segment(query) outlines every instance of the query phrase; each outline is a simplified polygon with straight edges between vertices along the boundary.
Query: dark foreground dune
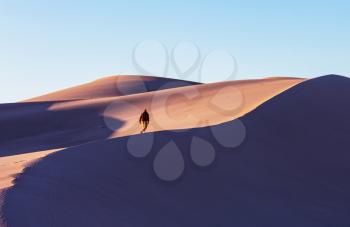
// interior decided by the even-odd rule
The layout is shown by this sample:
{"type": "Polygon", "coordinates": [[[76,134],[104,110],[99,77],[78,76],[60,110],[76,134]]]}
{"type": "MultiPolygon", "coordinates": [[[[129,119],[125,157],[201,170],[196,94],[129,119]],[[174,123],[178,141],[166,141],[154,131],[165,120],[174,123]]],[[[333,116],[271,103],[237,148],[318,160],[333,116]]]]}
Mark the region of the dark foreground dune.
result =
{"type": "Polygon", "coordinates": [[[334,227],[350,225],[350,165],[350,104],[347,99],[350,95],[350,79],[338,76],[325,76],[304,82],[272,98],[256,109],[239,119],[211,127],[197,128],[185,131],[165,131],[99,141],[63,150],[48,156],[31,166],[18,176],[13,187],[4,193],[3,205],[0,216],[4,226],[14,227],[31,226],[115,226],[136,227],[145,226],[156,227],[164,226],[201,227],[226,226],[250,227],[254,226],[279,227],[334,227]]]}

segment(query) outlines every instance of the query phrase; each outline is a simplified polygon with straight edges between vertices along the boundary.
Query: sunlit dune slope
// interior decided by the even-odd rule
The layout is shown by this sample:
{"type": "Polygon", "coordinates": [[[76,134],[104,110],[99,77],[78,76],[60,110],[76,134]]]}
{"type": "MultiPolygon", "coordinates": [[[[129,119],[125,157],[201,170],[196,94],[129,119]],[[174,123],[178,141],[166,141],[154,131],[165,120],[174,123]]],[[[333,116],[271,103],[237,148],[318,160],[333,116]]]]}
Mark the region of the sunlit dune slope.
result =
{"type": "Polygon", "coordinates": [[[138,94],[115,98],[109,98],[56,103],[50,106],[49,111],[66,111],[78,109],[100,109],[106,126],[114,131],[112,136],[122,136],[139,133],[140,128],[138,124],[138,118],[143,110],[147,109],[151,116],[151,122],[148,131],[168,130],[198,127],[221,123],[239,117],[252,110],[270,98],[303,81],[305,79],[293,78],[275,78],[271,79],[236,81],[229,81],[217,83],[181,87],[178,82],[172,82],[166,85],[175,88],[149,92],[145,94],[138,94]]]}

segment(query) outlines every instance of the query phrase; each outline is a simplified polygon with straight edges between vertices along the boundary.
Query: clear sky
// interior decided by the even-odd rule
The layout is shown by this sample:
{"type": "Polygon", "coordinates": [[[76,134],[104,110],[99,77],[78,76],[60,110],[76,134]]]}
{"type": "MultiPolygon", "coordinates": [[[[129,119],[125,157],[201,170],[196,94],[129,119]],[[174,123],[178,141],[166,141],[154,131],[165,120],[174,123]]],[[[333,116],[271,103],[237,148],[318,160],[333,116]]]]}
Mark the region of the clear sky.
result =
{"type": "MultiPolygon", "coordinates": [[[[290,76],[313,77],[332,73],[346,75],[350,75],[350,1],[345,0],[321,1],[323,0],[263,1],[235,0],[199,1],[134,1],[102,0],[98,1],[80,0],[41,1],[37,0],[0,0],[0,102],[11,102],[89,81],[108,75],[136,72],[131,60],[131,54],[136,44],[144,40],[160,40],[170,51],[178,41],[186,40],[195,43],[204,55],[213,50],[222,50],[230,52],[236,59],[239,69],[236,79],[255,78],[270,76],[290,76]]],[[[159,58],[155,53],[150,52],[146,60],[156,62],[159,58]]],[[[211,72],[220,71],[212,64],[211,72]]],[[[213,75],[214,82],[217,75],[213,75]]]]}

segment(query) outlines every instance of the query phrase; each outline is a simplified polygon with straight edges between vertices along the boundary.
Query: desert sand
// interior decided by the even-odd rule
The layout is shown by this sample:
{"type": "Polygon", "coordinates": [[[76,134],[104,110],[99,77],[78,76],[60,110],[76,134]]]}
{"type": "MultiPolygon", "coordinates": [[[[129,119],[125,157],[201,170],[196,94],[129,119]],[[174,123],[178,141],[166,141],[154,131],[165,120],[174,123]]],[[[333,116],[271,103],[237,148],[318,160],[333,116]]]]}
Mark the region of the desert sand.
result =
{"type": "MultiPolygon", "coordinates": [[[[346,100],[350,93],[350,79],[332,75],[304,81],[269,99],[251,111],[238,118],[219,124],[187,130],[165,131],[105,139],[71,147],[49,155],[27,168],[17,176],[13,186],[2,194],[1,220],[4,226],[180,226],[184,227],[201,226],[263,226],[276,227],[315,226],[319,227],[346,226],[350,223],[350,183],[348,182],[350,157],[349,148],[350,123],[348,116],[350,105],[346,100]],[[198,156],[198,151],[205,152],[205,156],[198,156]],[[204,163],[212,157],[211,162],[204,163]],[[177,174],[176,179],[170,179],[177,174]]],[[[64,105],[60,108],[69,108],[64,105]]]]}
{"type": "Polygon", "coordinates": [[[220,123],[234,119],[252,110],[265,101],[303,80],[298,78],[271,78],[259,80],[235,81],[200,85],[190,82],[160,78],[133,76],[122,76],[121,78],[109,77],[84,85],[67,89],[32,99],[28,102],[13,104],[5,104],[0,107],[1,111],[0,120],[2,128],[8,132],[0,138],[0,163],[7,163],[0,165],[0,188],[4,188],[10,185],[13,178],[28,164],[58,149],[62,149],[84,143],[106,138],[110,138],[138,134],[140,130],[138,123],[139,114],[147,107],[151,115],[151,123],[147,132],[202,127],[220,123]],[[122,83],[124,91],[128,91],[133,95],[122,96],[119,91],[115,92],[116,83],[122,83]],[[141,81],[148,81],[143,85],[141,81]],[[137,90],[141,94],[134,94],[137,90]],[[116,97],[110,97],[113,93],[116,97]]]}
{"type": "Polygon", "coordinates": [[[46,156],[47,155],[57,151],[61,149],[55,149],[53,150],[40,151],[36,152],[28,153],[16,155],[12,155],[3,157],[0,158],[0,190],[12,186],[14,178],[17,174],[22,172],[25,167],[46,156]]]}
{"type": "MultiPolygon", "coordinates": [[[[87,204],[87,209],[93,209],[101,205],[95,200],[93,191],[108,190],[111,185],[105,181],[119,184],[117,179],[110,175],[110,171],[116,171],[115,166],[108,164],[102,167],[108,158],[115,161],[116,156],[109,156],[108,152],[112,148],[110,144],[116,143],[114,150],[125,158],[121,147],[129,136],[139,134],[140,130],[138,119],[141,112],[147,108],[151,116],[151,123],[145,136],[161,131],[174,132],[179,138],[183,134],[187,137],[193,135],[188,130],[180,133],[172,130],[187,129],[197,129],[207,131],[206,127],[232,121],[249,113],[270,99],[292,87],[304,81],[304,79],[278,77],[256,80],[232,81],[208,84],[199,84],[191,82],[151,77],[120,76],[106,78],[80,86],[63,90],[19,103],[7,104],[0,105],[0,122],[3,130],[7,132],[0,137],[0,190],[7,188],[8,192],[2,197],[6,204],[8,194],[11,201],[10,206],[3,206],[1,213],[7,221],[7,226],[22,226],[25,219],[32,226],[84,226],[88,223],[98,224],[90,220],[84,224],[83,217],[88,214],[97,215],[94,210],[86,210],[77,216],[66,213],[68,219],[56,220],[55,214],[61,219],[59,211],[54,209],[65,209],[63,204],[51,208],[43,206],[32,208],[42,212],[50,212],[49,216],[40,218],[35,214],[27,220],[23,217],[16,221],[12,212],[22,202],[11,196],[16,191],[17,184],[21,179],[38,166],[45,165],[45,169],[43,174],[66,174],[66,171],[75,171],[78,175],[82,170],[89,172],[93,171],[92,166],[88,167],[86,161],[105,173],[98,179],[90,179],[91,184],[82,186],[85,182],[87,175],[60,176],[61,180],[76,177],[76,184],[91,191],[93,200],[87,204]],[[46,166],[52,159],[56,160],[56,155],[64,157],[64,163],[59,163],[60,167],[53,163],[50,167],[46,166]],[[66,161],[66,155],[73,156],[76,164],[73,166],[70,161],[66,161]],[[81,154],[80,150],[91,150],[90,146],[95,148],[93,154],[89,155],[90,151],[81,154]],[[103,151],[103,158],[95,152],[103,151]],[[78,171],[71,169],[78,166],[82,169],[78,171]],[[14,177],[18,179],[13,182],[14,177]]],[[[31,179],[34,188],[43,184],[44,188],[54,186],[57,195],[61,195],[59,191],[72,190],[74,196],[75,191],[70,186],[48,176],[45,180],[38,176],[31,179]]],[[[57,202],[58,197],[47,195],[43,192],[37,195],[31,188],[19,197],[26,199],[29,193],[31,198],[44,199],[57,202]]],[[[107,212],[107,220],[101,220],[100,226],[108,226],[112,223],[107,212]]],[[[75,205],[69,202],[69,209],[74,213],[75,205]]],[[[164,142],[168,140],[167,134],[154,134],[164,137],[164,142]]],[[[115,196],[101,193],[101,200],[105,196],[115,196]]],[[[134,136],[137,142],[143,136],[134,136]]],[[[123,220],[132,220],[126,215],[123,220]]]]}

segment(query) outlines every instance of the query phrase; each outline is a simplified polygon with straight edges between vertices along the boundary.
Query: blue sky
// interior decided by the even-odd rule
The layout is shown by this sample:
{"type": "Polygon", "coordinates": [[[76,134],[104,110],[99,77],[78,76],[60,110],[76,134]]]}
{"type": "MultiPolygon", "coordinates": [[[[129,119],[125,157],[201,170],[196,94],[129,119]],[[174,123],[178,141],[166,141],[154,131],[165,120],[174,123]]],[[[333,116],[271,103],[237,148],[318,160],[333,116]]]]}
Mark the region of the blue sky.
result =
{"type": "MultiPolygon", "coordinates": [[[[331,73],[350,75],[349,59],[350,47],[350,2],[337,0],[329,1],[297,1],[246,1],[131,1],[73,1],[3,0],[0,5],[0,102],[11,102],[89,81],[108,75],[137,72],[132,64],[131,55],[135,45],[144,40],[159,40],[170,50],[180,41],[191,41],[197,45],[204,56],[214,50],[228,51],[236,58],[239,70],[235,79],[256,78],[268,76],[294,76],[313,77],[331,73]]],[[[156,51],[149,54],[144,62],[156,65],[161,59],[156,51]]],[[[210,72],[221,71],[211,64],[210,72]]],[[[218,79],[217,75],[212,75],[212,82],[218,79]]]]}

